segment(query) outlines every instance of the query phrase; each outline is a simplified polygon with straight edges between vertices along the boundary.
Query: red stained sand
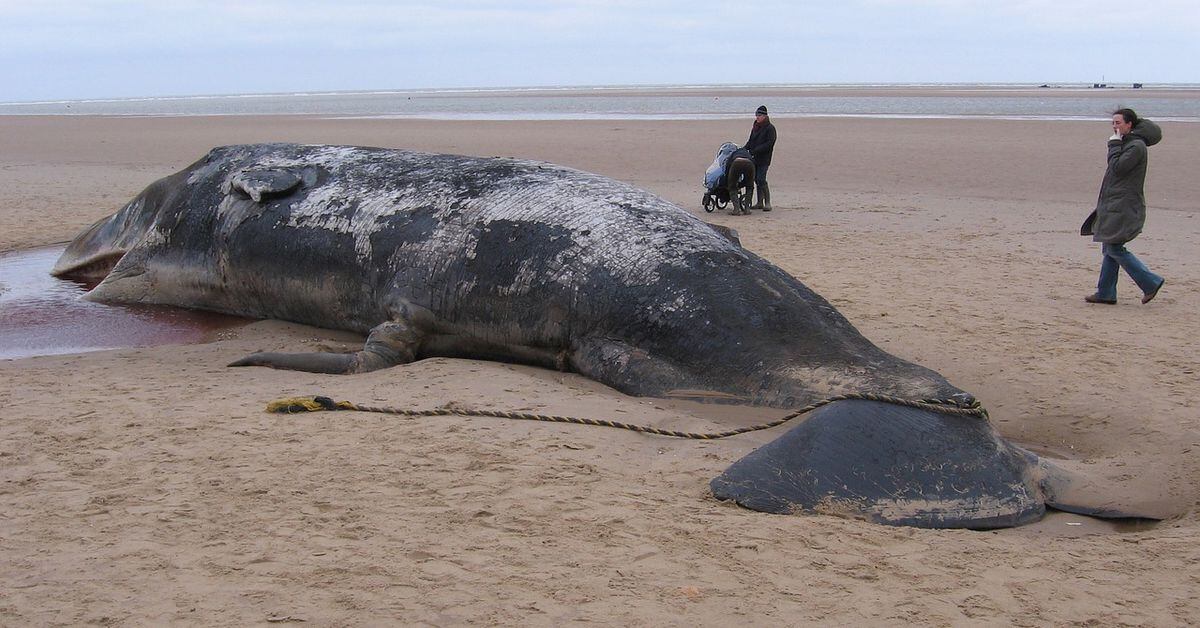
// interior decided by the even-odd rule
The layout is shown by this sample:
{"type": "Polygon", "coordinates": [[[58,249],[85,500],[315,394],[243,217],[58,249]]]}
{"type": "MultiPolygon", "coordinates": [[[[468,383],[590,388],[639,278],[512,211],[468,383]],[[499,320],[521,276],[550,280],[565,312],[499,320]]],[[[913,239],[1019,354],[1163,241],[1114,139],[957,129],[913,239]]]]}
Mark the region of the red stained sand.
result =
{"type": "Polygon", "coordinates": [[[250,320],[219,314],[164,306],[112,305],[91,302],[79,298],[92,286],[53,277],[48,273],[64,247],[56,246],[0,254],[0,359],[12,359],[42,355],[52,355],[128,347],[202,342],[213,332],[246,324],[250,320]]]}

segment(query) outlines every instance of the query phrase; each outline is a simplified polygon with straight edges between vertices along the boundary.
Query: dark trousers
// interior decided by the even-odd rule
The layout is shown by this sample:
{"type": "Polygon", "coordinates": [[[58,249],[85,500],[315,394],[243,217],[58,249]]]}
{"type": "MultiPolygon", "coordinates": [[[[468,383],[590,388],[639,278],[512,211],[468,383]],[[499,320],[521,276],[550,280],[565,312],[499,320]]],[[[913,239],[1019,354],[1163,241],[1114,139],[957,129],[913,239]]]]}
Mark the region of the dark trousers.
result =
{"type": "Polygon", "coordinates": [[[760,186],[761,186],[767,183],[766,178],[770,163],[763,165],[756,165],[755,176],[755,182],[760,186]]]}
{"type": "Polygon", "coordinates": [[[753,195],[756,177],[757,177],[755,165],[751,160],[743,158],[736,158],[729,165],[727,173],[727,190],[731,201],[736,200],[738,188],[747,188],[747,198],[753,195]]]}

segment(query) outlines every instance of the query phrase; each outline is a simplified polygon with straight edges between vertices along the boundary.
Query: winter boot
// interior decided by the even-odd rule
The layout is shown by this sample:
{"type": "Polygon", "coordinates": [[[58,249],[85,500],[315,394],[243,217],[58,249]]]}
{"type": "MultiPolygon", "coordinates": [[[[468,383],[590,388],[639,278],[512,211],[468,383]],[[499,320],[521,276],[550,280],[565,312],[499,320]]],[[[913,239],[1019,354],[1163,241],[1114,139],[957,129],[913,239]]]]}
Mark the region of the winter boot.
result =
{"type": "Polygon", "coordinates": [[[767,183],[764,182],[759,185],[760,203],[764,212],[771,211],[772,209],[770,198],[770,191],[767,183]]]}

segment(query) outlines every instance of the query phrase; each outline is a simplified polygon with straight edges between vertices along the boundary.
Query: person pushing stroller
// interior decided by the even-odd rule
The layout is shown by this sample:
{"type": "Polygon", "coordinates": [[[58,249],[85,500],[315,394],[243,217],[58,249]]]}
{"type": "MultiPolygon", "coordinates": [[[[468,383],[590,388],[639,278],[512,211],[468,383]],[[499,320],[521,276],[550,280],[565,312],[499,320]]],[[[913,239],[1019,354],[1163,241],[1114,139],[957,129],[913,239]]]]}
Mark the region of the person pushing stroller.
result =
{"type": "Polygon", "coordinates": [[[757,201],[753,208],[768,211],[772,210],[769,187],[766,178],[767,172],[771,162],[774,147],[776,140],[776,130],[768,115],[768,111],[766,105],[760,105],[755,112],[755,120],[749,137],[743,148],[751,153],[755,169],[755,181],[758,191],[757,201]]]}

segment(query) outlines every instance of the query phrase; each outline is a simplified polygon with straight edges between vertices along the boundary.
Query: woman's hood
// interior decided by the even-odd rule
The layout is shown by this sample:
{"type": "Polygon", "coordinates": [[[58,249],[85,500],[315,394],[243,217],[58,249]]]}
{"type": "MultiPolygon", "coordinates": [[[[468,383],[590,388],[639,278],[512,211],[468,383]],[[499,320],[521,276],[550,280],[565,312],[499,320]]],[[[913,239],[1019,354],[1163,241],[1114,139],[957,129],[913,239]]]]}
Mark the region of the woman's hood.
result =
{"type": "Polygon", "coordinates": [[[1131,131],[1130,134],[1141,138],[1147,146],[1153,146],[1162,140],[1162,130],[1157,124],[1147,119],[1139,119],[1131,131]]]}

